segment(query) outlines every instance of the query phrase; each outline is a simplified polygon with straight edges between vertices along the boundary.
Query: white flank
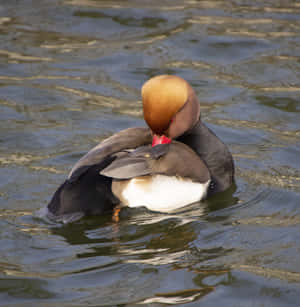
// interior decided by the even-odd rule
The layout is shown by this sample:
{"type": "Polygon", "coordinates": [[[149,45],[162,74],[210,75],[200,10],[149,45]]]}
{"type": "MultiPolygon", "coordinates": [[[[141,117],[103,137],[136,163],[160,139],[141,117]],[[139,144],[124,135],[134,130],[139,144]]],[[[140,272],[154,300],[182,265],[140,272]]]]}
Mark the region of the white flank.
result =
{"type": "Polygon", "coordinates": [[[155,175],[157,176],[148,177],[148,181],[142,177],[131,179],[128,183],[126,187],[122,192],[123,199],[129,207],[135,207],[144,206],[153,211],[168,212],[198,201],[204,198],[206,195],[210,180],[203,184],[194,182],[188,179],[183,179],[175,177],[171,177],[162,175],[155,175]]]}

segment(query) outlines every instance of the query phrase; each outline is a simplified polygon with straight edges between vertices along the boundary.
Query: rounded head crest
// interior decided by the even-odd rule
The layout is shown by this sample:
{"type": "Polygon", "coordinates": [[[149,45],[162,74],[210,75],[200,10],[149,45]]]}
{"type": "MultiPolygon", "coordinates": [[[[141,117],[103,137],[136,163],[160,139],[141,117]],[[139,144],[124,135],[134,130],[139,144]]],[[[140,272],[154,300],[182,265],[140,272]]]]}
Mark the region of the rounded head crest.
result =
{"type": "MultiPolygon", "coordinates": [[[[173,131],[177,130],[173,121],[176,121],[176,126],[180,126],[180,130],[189,128],[195,121],[195,117],[199,118],[200,112],[199,103],[193,90],[187,81],[177,76],[169,75],[159,75],[148,80],[142,87],[142,94],[144,118],[151,130],[156,134],[160,135],[164,134],[168,135],[168,129],[173,131]],[[186,124],[179,123],[179,121],[184,121],[186,124]],[[196,110],[197,112],[193,114],[189,114],[196,110]],[[183,114],[177,119],[179,113],[183,114]],[[171,130],[171,123],[173,123],[173,126],[171,130]]],[[[170,135],[170,137],[176,137],[185,131],[176,131],[175,135],[170,135]]]]}
{"type": "Polygon", "coordinates": [[[161,75],[152,78],[145,83],[142,88],[142,98],[143,102],[144,118],[151,130],[158,134],[162,134],[166,130],[167,130],[173,117],[183,106],[187,102],[189,94],[189,84],[183,79],[179,77],[170,75],[161,75]]]}

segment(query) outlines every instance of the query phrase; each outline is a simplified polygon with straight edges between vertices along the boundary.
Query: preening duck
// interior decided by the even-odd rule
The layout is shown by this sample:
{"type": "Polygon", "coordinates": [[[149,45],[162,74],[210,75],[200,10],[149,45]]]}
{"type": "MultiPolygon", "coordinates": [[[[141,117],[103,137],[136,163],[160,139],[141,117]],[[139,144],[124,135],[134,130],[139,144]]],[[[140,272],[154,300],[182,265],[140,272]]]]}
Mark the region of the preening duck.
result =
{"type": "Polygon", "coordinates": [[[226,146],[200,119],[200,104],[192,87],[183,79],[177,76],[167,75],[161,75],[152,78],[145,83],[142,88],[143,114],[149,128],[128,128],[108,138],[92,149],[75,164],[68,177],[55,193],[47,207],[49,215],[54,219],[67,221],[74,220],[86,215],[98,215],[112,210],[117,205],[133,207],[144,206],[151,210],[163,212],[169,212],[202,199],[215,193],[223,191],[232,185],[234,178],[234,166],[232,156],[226,146]]]}

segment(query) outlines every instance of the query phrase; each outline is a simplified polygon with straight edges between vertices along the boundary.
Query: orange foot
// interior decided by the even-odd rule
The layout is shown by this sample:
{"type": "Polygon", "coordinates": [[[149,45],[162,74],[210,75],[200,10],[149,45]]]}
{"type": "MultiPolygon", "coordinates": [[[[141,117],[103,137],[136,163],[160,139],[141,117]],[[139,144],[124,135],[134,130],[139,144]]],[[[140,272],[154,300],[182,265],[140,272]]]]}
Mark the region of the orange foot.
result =
{"type": "Polygon", "coordinates": [[[120,218],[119,214],[121,210],[121,206],[119,205],[118,204],[115,208],[114,206],[112,218],[113,222],[114,222],[118,223],[120,219],[120,218]]]}

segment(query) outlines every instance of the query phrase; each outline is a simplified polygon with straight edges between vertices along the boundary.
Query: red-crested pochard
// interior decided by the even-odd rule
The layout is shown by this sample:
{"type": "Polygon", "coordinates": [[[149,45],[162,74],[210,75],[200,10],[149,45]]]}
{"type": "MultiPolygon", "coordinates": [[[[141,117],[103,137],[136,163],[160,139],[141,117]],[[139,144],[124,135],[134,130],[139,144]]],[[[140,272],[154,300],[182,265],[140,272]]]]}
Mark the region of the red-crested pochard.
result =
{"type": "Polygon", "coordinates": [[[227,148],[212,131],[203,124],[200,118],[200,104],[192,87],[182,78],[170,75],[161,75],[152,78],[145,83],[142,88],[142,95],[144,118],[149,128],[130,128],[122,131],[108,138],[92,149],[76,163],[65,182],[59,187],[48,205],[48,214],[57,220],[69,221],[77,219],[85,215],[91,215],[102,214],[107,211],[112,211],[115,206],[122,205],[131,207],[144,206],[151,210],[163,212],[168,212],[200,200],[209,195],[226,190],[232,185],[234,178],[234,166],[232,157],[227,148]]]}

